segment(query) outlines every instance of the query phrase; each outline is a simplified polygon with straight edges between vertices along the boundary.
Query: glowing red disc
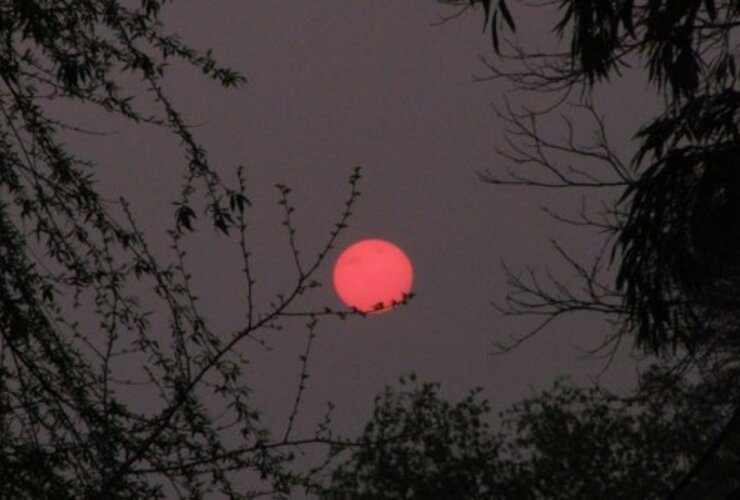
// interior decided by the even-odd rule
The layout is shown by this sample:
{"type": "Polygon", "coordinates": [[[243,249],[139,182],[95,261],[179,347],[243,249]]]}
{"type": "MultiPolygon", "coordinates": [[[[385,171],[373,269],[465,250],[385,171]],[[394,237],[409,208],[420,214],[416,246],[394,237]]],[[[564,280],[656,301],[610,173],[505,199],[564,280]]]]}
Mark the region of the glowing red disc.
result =
{"type": "Polygon", "coordinates": [[[413,270],[410,260],[400,248],[389,242],[379,239],[367,239],[355,243],[342,252],[335,264],[333,272],[333,283],[338,296],[346,305],[364,312],[385,311],[390,310],[395,302],[401,302],[406,294],[410,293],[413,280],[413,270]]]}

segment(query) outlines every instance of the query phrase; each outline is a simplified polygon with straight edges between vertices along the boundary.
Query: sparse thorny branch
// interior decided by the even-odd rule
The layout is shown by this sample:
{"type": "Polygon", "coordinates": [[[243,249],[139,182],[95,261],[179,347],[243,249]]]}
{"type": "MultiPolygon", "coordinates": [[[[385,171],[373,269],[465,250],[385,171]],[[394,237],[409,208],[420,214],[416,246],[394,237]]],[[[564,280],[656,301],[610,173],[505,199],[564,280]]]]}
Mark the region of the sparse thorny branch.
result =
{"type": "Polygon", "coordinates": [[[307,338],[304,352],[299,355],[301,366],[298,385],[294,402],[283,437],[283,442],[288,442],[296,417],[298,413],[301,401],[306,388],[306,382],[309,377],[308,372],[308,363],[314,339],[316,335],[315,331],[318,321],[315,316],[306,323],[307,333],[307,338]]]}
{"type": "Polygon", "coordinates": [[[405,293],[400,300],[393,300],[387,304],[379,304],[369,312],[363,311],[354,307],[349,309],[336,309],[329,307],[325,307],[319,311],[286,311],[281,314],[285,317],[306,318],[332,317],[336,317],[343,320],[351,316],[357,316],[366,317],[371,314],[377,313],[390,310],[400,306],[406,306],[414,297],[414,293],[405,293]]]}
{"type": "Polygon", "coordinates": [[[296,227],[295,229],[292,215],[296,208],[291,204],[288,196],[291,191],[289,187],[279,183],[276,187],[277,187],[280,192],[280,199],[279,204],[284,208],[284,219],[282,223],[288,232],[289,244],[291,252],[299,278],[302,278],[304,274],[303,267],[301,263],[300,252],[296,240],[296,227]]]}
{"type": "Polygon", "coordinates": [[[158,417],[152,419],[151,429],[137,447],[131,452],[126,460],[118,466],[114,472],[105,478],[99,491],[100,496],[106,496],[131,469],[134,464],[146,456],[150,448],[158,438],[168,427],[173,419],[189,399],[191,394],[208,373],[216,366],[220,359],[228,353],[243,339],[250,336],[253,332],[270,325],[282,317],[284,312],[293,302],[297,297],[304,293],[309,280],[327,256],[336,239],[346,226],[352,213],[352,208],[360,193],[357,189],[357,184],[361,177],[361,169],[356,167],[349,181],[351,188],[350,193],[345,204],[345,209],[330,233],[328,240],[304,275],[299,278],[296,284],[287,296],[280,296],[278,302],[273,309],[257,319],[251,327],[247,327],[233,335],[231,340],[227,342],[213,353],[185,385],[178,390],[173,401],[168,407],[161,411],[158,417]]]}
{"type": "Polygon", "coordinates": [[[244,176],[244,170],[241,165],[237,171],[238,183],[238,190],[232,193],[230,197],[230,203],[232,203],[232,208],[238,208],[237,217],[240,253],[243,265],[242,269],[245,280],[246,290],[247,327],[252,328],[254,319],[254,288],[255,282],[251,262],[251,253],[247,246],[246,236],[248,224],[246,218],[246,206],[251,204],[246,195],[246,180],[244,176]]]}

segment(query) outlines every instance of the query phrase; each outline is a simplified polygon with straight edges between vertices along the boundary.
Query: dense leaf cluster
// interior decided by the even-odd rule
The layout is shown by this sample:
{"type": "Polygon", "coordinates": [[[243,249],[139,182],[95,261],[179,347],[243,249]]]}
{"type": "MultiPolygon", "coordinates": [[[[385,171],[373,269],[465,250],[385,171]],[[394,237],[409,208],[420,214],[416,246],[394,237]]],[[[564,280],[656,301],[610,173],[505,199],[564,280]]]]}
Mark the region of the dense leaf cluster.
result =
{"type": "MultiPolygon", "coordinates": [[[[350,455],[334,472],[322,493],[323,498],[371,499],[376,498],[401,499],[453,498],[480,499],[575,499],[594,498],[627,499],[664,499],[715,437],[732,406],[726,402],[717,406],[717,398],[726,398],[726,393],[718,394],[715,384],[692,384],[657,366],[644,374],[638,398],[622,399],[594,388],[585,390],[561,379],[550,390],[521,402],[501,414],[502,430],[494,433],[486,423],[489,406],[475,391],[454,405],[440,396],[438,384],[402,384],[399,389],[387,389],[376,401],[374,412],[362,435],[366,445],[346,450],[350,455]]],[[[740,466],[740,454],[728,451],[712,464],[712,474],[699,479],[688,492],[691,498],[721,499],[740,485],[730,472],[740,466]]]]}
{"type": "Polygon", "coordinates": [[[617,283],[626,290],[625,298],[640,338],[648,349],[656,351],[670,347],[684,346],[694,349],[699,346],[733,350],[737,347],[740,270],[740,229],[736,220],[740,207],[740,171],[737,164],[740,147],[738,128],[740,117],[740,92],[728,87],[719,93],[697,96],[644,128],[637,136],[644,141],[636,160],[649,156],[650,161],[637,180],[625,191],[623,199],[630,202],[629,216],[619,236],[623,252],[617,283]]]}
{"type": "Polygon", "coordinates": [[[439,384],[424,384],[397,392],[389,387],[376,400],[373,415],[366,427],[361,440],[364,444],[353,453],[351,460],[333,471],[331,488],[322,494],[327,498],[386,498],[391,499],[414,498],[495,498],[500,492],[498,477],[494,464],[500,444],[490,432],[486,419],[489,409],[487,403],[479,401],[477,391],[470,393],[465,399],[453,405],[438,396],[439,384]]]}

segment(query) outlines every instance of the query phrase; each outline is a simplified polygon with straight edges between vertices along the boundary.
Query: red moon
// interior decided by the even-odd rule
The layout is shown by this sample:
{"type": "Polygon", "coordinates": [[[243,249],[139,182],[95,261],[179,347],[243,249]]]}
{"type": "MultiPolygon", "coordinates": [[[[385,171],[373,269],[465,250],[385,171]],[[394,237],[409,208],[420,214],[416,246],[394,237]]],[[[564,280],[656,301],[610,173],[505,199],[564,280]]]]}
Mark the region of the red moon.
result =
{"type": "Polygon", "coordinates": [[[343,303],[364,312],[383,312],[391,309],[394,301],[399,303],[410,292],[413,280],[413,270],[410,260],[400,248],[389,242],[379,239],[367,239],[358,242],[345,249],[336,261],[333,272],[333,281],[336,292],[343,303]]]}

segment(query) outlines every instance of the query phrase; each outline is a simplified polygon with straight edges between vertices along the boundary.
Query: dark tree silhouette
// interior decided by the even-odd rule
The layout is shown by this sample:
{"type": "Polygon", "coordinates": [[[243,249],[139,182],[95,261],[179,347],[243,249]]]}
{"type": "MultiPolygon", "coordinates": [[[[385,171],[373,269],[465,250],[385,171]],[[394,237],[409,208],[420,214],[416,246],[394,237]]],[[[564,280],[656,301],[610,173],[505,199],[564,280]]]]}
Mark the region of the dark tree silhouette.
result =
{"type": "Polygon", "coordinates": [[[241,499],[268,492],[283,496],[305,479],[287,468],[298,444],[329,443],[326,433],[296,438],[291,433],[305,387],[306,361],[319,317],[356,313],[351,311],[300,311],[299,299],[318,284],[312,279],[348,220],[358,195],[359,168],[350,175],[350,191],[335,227],[328,230],[324,247],[314,256],[299,255],[288,187],[277,186],[296,275],[293,285],[267,307],[257,306],[247,222],[251,205],[241,168],[236,187],[227,186],[209,165],[207,154],[163,90],[162,80],[171,59],[181,59],[226,88],[244,83],[243,77],[183,43],[176,35],[166,34],[158,15],[164,1],[142,0],[138,9],[114,0],[27,0],[0,3],[0,310],[0,498],[113,498],[202,497],[216,491],[241,499]],[[71,154],[58,139],[60,131],[91,133],[52,117],[45,105],[50,102],[88,103],[138,123],[164,127],[180,138],[188,163],[169,236],[175,258],[165,260],[150,247],[124,199],[104,200],[95,188],[95,165],[71,154]],[[243,326],[232,332],[216,331],[203,316],[187,265],[184,243],[196,228],[198,207],[204,207],[215,236],[230,237],[241,250],[245,278],[243,326]],[[242,372],[245,343],[264,344],[259,332],[282,327],[289,321],[305,323],[308,342],[293,409],[280,436],[259,420],[259,410],[250,402],[250,383],[242,372]],[[158,110],[151,115],[140,110],[122,81],[131,74],[144,82],[158,110]],[[238,491],[232,482],[237,471],[255,478],[249,491],[238,491]],[[145,393],[150,410],[133,403],[145,393]],[[151,313],[162,315],[162,326],[152,326],[151,313]]]}
{"type": "MultiPolygon", "coordinates": [[[[394,499],[409,498],[498,498],[501,493],[499,473],[496,469],[495,462],[500,442],[488,429],[485,418],[489,410],[487,402],[479,400],[477,392],[473,391],[461,401],[453,405],[438,397],[438,384],[415,384],[415,377],[411,375],[408,388],[402,378],[400,392],[389,387],[376,399],[373,413],[360,440],[365,445],[352,448],[351,458],[333,470],[330,484],[321,491],[322,498],[394,499]]],[[[340,454],[340,446],[335,451],[340,454]]]]}
{"type": "MultiPolygon", "coordinates": [[[[690,383],[664,367],[654,366],[642,376],[638,397],[621,398],[596,389],[581,389],[566,380],[558,380],[550,390],[522,401],[499,415],[501,430],[494,433],[487,425],[489,406],[475,391],[455,404],[441,398],[438,385],[402,381],[399,390],[388,388],[376,401],[376,406],[363,434],[364,446],[344,449],[348,455],[334,471],[320,495],[324,498],[369,499],[373,498],[406,499],[446,498],[555,499],[609,498],[614,499],[663,499],[670,494],[674,486],[701,456],[722,427],[715,412],[732,413],[732,404],[727,402],[727,393],[708,381],[690,383]]],[[[724,453],[712,465],[713,472],[690,485],[687,498],[723,499],[740,481],[733,473],[740,465],[740,453],[724,453]]]]}
{"type": "MultiPolygon", "coordinates": [[[[737,208],[739,179],[734,172],[734,158],[738,151],[738,94],[733,35],[740,25],[740,5],[736,2],[651,0],[645,1],[566,1],[516,2],[517,6],[543,9],[556,6],[562,15],[553,28],[561,45],[550,52],[532,51],[507,38],[505,50],[497,46],[497,63],[485,62],[491,74],[480,80],[505,79],[517,90],[549,98],[541,108],[514,109],[508,98],[498,115],[508,124],[508,149],[499,152],[519,167],[505,176],[482,174],[486,182],[548,188],[601,189],[605,194],[599,215],[584,211],[575,220],[552,214],[559,220],[604,231],[611,237],[595,265],[584,265],[571,258],[560,246],[558,250],[584,280],[584,293],[576,293],[555,279],[549,289],[534,277],[508,273],[514,291],[502,311],[508,314],[543,314],[543,325],[565,312],[589,310],[611,314],[618,331],[604,343],[614,345],[627,332],[634,333],[637,346],[647,353],[703,359],[736,355],[738,250],[740,238],[733,220],[737,208]],[[639,145],[629,166],[611,146],[605,117],[598,111],[592,92],[628,67],[643,68],[664,103],[662,112],[643,126],[634,136],[639,145]],[[593,143],[579,143],[576,122],[569,115],[561,114],[566,140],[552,139],[540,131],[539,124],[564,106],[574,107],[582,128],[587,118],[593,121],[593,143]],[[609,262],[616,264],[616,273],[610,274],[609,262]]],[[[511,7],[472,0],[443,2],[468,8],[483,3],[486,20],[511,7]]],[[[490,27],[500,31],[501,22],[490,27]]]]}
{"type": "MultiPolygon", "coordinates": [[[[612,0],[549,0],[535,1],[445,0],[465,11],[480,4],[493,36],[496,58],[484,61],[491,74],[480,80],[501,80],[530,96],[523,111],[514,108],[508,98],[498,112],[509,126],[509,148],[501,152],[518,166],[505,177],[487,173],[482,177],[491,183],[557,189],[602,190],[601,209],[597,215],[584,209],[576,219],[553,213],[555,219],[601,231],[608,235],[602,253],[592,265],[580,262],[556,244],[557,250],[583,280],[578,290],[553,277],[545,283],[532,271],[524,275],[506,270],[512,290],[500,311],[510,315],[542,315],[542,323],[504,348],[513,348],[565,313],[594,311],[607,314],[615,329],[601,347],[614,350],[627,334],[633,334],[636,346],[643,354],[663,356],[679,371],[709,374],[730,385],[738,383],[740,233],[735,219],[740,203],[740,178],[737,173],[740,115],[738,111],[737,30],[740,26],[740,3],[734,0],[612,0]],[[629,163],[624,162],[608,140],[606,118],[598,110],[594,92],[616,81],[625,69],[642,68],[655,95],[663,100],[658,114],[646,122],[633,137],[638,144],[629,163]],[[554,35],[549,50],[532,49],[509,36],[521,11],[531,8],[552,10],[554,35]],[[540,125],[570,107],[593,120],[593,142],[579,142],[577,128],[586,122],[564,113],[561,117],[566,139],[552,139],[540,125]]],[[[740,419],[725,414],[726,425],[706,455],[672,494],[680,495],[715,456],[735,441],[730,437],[740,432],[740,419]]]]}
{"type": "MultiPolygon", "coordinates": [[[[492,74],[482,79],[507,79],[517,90],[551,96],[544,108],[519,112],[508,105],[499,113],[512,126],[509,158],[522,165],[538,164],[552,180],[519,172],[506,179],[486,175],[489,182],[546,187],[607,188],[611,194],[619,190],[615,203],[609,203],[602,220],[584,219],[578,222],[610,231],[615,238],[613,251],[619,267],[614,286],[607,288],[619,298],[618,312],[625,315],[640,348],[652,353],[732,346],[735,299],[740,234],[732,219],[738,204],[738,182],[733,159],[738,151],[738,94],[733,35],[740,24],[740,5],[732,1],[696,0],[602,1],[514,2],[518,7],[557,8],[561,17],[552,25],[556,36],[553,51],[534,51],[507,39],[505,51],[496,41],[499,63],[486,62],[492,74]],[[663,112],[644,125],[635,136],[639,144],[629,168],[609,144],[604,117],[597,113],[592,91],[617,77],[628,67],[645,68],[649,82],[664,99],[663,112]],[[595,143],[583,145],[573,140],[573,122],[564,116],[569,141],[551,141],[537,129],[537,121],[568,102],[589,112],[594,120],[595,143]],[[586,167],[567,165],[578,157],[589,162],[586,167]]],[[[501,18],[513,29],[514,18],[503,0],[494,8],[489,0],[444,1],[467,8],[481,3],[495,39],[500,38],[501,18]]]]}

